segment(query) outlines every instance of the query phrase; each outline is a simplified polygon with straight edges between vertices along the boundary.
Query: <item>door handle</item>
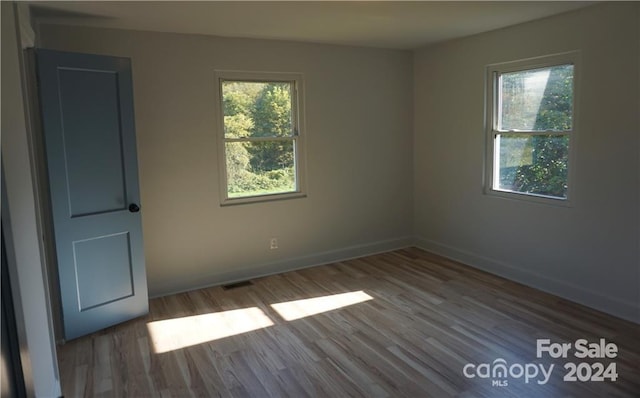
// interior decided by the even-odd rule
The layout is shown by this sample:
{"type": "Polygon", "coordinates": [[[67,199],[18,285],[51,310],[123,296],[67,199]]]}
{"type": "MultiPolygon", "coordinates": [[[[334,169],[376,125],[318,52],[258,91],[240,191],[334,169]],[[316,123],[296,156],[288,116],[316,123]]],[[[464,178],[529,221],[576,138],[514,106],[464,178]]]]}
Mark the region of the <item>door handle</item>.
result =
{"type": "Polygon", "coordinates": [[[137,204],[133,203],[129,205],[128,210],[133,213],[136,213],[140,211],[140,207],[137,204]]]}

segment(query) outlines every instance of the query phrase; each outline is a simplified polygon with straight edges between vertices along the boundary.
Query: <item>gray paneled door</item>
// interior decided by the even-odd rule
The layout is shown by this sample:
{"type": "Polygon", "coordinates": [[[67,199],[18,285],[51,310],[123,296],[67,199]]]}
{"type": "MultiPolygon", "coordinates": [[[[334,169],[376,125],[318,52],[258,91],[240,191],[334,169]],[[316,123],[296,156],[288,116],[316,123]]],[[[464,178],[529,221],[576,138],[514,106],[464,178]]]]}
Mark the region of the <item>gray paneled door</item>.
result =
{"type": "Polygon", "coordinates": [[[42,50],[37,50],[39,86],[46,150],[51,202],[64,323],[65,338],[69,340],[148,313],[148,294],[144,262],[136,150],[131,69],[130,60],[123,58],[42,50]]]}

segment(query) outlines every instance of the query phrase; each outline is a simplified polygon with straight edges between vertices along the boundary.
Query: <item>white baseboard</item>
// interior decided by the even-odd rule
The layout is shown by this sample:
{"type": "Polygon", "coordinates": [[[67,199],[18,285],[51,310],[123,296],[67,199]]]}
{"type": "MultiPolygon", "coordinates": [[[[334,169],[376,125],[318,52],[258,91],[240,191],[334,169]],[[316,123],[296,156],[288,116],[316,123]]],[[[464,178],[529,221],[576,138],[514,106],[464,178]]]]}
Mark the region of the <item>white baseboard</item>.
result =
{"type": "Polygon", "coordinates": [[[422,238],[405,237],[359,245],[273,262],[250,265],[230,271],[201,276],[195,281],[191,278],[155,288],[150,298],[155,298],[183,292],[272,275],[376,254],[413,246],[446,257],[464,264],[526,285],[590,307],[627,320],[640,324],[640,304],[603,295],[568,282],[551,278],[528,270],[524,270],[505,263],[464,250],[422,238]]]}
{"type": "Polygon", "coordinates": [[[356,245],[335,250],[327,251],[280,261],[251,265],[225,272],[217,273],[198,278],[195,283],[193,279],[180,281],[168,286],[161,286],[157,288],[150,295],[150,299],[188,291],[220,285],[277,274],[290,271],[312,267],[377,254],[413,246],[414,240],[411,236],[360,245],[356,245]]]}
{"type": "Polygon", "coordinates": [[[470,266],[529,286],[604,312],[640,324],[640,304],[607,296],[564,281],[551,278],[528,270],[524,270],[505,263],[457,248],[422,238],[416,238],[414,242],[416,247],[443,256],[470,266]]]}

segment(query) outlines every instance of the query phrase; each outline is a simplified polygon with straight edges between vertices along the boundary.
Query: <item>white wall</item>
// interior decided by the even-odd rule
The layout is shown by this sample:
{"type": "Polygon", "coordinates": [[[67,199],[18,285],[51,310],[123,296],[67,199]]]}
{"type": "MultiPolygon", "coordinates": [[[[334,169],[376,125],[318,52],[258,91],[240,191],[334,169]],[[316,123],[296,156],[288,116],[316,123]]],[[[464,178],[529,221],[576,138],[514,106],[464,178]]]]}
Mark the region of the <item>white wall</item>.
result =
{"type": "Polygon", "coordinates": [[[421,247],[459,259],[467,263],[620,316],[640,322],[639,193],[639,44],[639,3],[609,3],[550,18],[421,49],[415,53],[414,69],[415,77],[415,230],[421,247]],[[576,139],[571,143],[577,146],[574,186],[574,206],[569,208],[536,204],[483,195],[485,136],[484,132],[485,66],[489,64],[563,52],[581,50],[582,79],[579,83],[580,95],[577,101],[576,139]]]}
{"type": "Polygon", "coordinates": [[[10,279],[16,314],[22,364],[28,396],[56,397],[61,395],[48,294],[42,255],[33,182],[34,175],[24,98],[20,42],[16,28],[13,2],[1,2],[2,49],[1,58],[1,118],[3,187],[7,190],[2,192],[2,224],[6,239],[9,274],[1,277],[10,279]]]}
{"type": "Polygon", "coordinates": [[[144,236],[150,295],[155,296],[181,290],[406,246],[411,243],[413,186],[411,150],[413,129],[412,56],[410,52],[295,43],[218,38],[202,36],[66,27],[42,25],[39,38],[42,48],[122,56],[132,58],[144,236]],[[306,96],[307,172],[308,198],[237,206],[220,207],[219,200],[213,80],[214,69],[303,72],[306,96]],[[278,237],[280,249],[269,250],[270,237],[278,237]]]}

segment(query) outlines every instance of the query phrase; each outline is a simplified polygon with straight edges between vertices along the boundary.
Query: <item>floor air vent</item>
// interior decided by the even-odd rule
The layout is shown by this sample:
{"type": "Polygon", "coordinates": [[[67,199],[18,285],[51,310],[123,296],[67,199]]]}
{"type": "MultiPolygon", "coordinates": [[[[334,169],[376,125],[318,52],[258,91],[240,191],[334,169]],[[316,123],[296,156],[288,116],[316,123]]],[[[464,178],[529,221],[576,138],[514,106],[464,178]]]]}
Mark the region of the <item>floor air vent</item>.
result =
{"type": "Polygon", "coordinates": [[[221,287],[225,290],[228,290],[235,289],[239,288],[253,285],[254,284],[250,281],[248,280],[246,281],[242,281],[234,283],[224,285],[221,287]]]}

